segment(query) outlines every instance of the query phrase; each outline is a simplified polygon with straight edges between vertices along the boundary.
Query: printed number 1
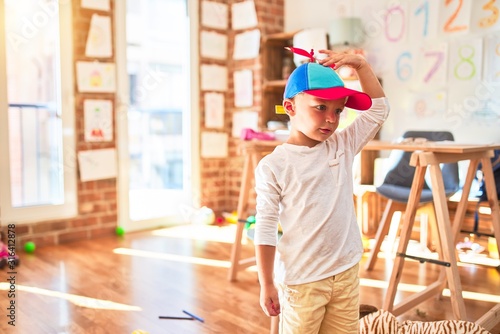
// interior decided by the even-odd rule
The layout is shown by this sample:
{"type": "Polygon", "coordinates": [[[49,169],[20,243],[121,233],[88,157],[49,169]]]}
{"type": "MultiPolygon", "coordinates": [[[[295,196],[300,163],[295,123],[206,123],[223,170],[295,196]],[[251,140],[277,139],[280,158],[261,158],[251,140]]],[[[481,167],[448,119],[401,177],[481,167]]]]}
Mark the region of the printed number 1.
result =
{"type": "Polygon", "coordinates": [[[427,36],[428,32],[428,28],[429,10],[429,2],[427,1],[425,1],[415,12],[414,14],[417,15],[422,14],[420,13],[424,12],[424,28],[423,35],[424,37],[427,36]]]}

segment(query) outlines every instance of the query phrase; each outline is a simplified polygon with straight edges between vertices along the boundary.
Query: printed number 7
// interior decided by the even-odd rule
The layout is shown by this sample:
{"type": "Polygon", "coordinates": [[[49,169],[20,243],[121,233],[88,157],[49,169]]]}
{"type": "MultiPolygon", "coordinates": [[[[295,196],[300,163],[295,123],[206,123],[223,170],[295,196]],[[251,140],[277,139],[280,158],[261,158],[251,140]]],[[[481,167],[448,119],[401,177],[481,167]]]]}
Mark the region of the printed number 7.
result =
{"type": "Polygon", "coordinates": [[[426,82],[430,81],[431,77],[436,73],[442,63],[444,59],[444,57],[443,52],[435,51],[431,52],[428,52],[424,53],[424,56],[429,57],[433,57],[437,58],[434,64],[424,78],[424,82],[426,82]]]}

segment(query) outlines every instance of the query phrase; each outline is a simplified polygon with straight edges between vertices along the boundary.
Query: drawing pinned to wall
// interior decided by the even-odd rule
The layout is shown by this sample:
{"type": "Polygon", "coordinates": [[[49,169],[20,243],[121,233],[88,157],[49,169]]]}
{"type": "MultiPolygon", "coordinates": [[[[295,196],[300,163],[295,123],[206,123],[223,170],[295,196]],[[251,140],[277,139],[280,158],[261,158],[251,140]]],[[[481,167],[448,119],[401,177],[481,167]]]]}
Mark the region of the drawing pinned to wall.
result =
{"type": "Polygon", "coordinates": [[[448,53],[448,45],[445,43],[434,43],[422,47],[419,53],[419,60],[418,58],[419,68],[418,72],[420,77],[418,81],[424,85],[442,85],[446,84],[447,65],[448,53]]]}
{"type": "Polygon", "coordinates": [[[471,0],[446,0],[440,2],[441,6],[440,10],[441,26],[442,32],[445,34],[468,33],[470,29],[471,13],[471,0]]]}
{"type": "Polygon", "coordinates": [[[235,38],[235,43],[233,55],[233,60],[239,60],[256,58],[259,54],[260,46],[260,31],[261,30],[257,29],[252,30],[237,34],[235,38]]]}
{"type": "Polygon", "coordinates": [[[212,1],[202,1],[201,6],[201,24],[206,27],[218,29],[227,30],[228,26],[228,6],[229,5],[212,1]]]}
{"type": "Polygon", "coordinates": [[[228,41],[226,35],[214,32],[202,31],[200,35],[200,42],[201,56],[203,57],[222,60],[227,60],[227,47],[228,41]]]}
{"type": "Polygon", "coordinates": [[[105,11],[109,11],[110,9],[110,0],[82,0],[81,3],[81,7],[84,8],[100,10],[105,11]]]}
{"type": "Polygon", "coordinates": [[[471,31],[478,32],[480,33],[494,30],[498,30],[500,26],[500,5],[494,0],[474,0],[474,6],[472,7],[471,20],[471,31]]]}
{"type": "Polygon", "coordinates": [[[209,92],[211,93],[205,93],[204,97],[205,113],[205,127],[210,128],[224,128],[224,94],[219,93],[215,93],[209,92]]]}
{"type": "Polygon", "coordinates": [[[415,74],[416,60],[414,55],[415,53],[411,50],[405,49],[399,52],[394,52],[395,59],[393,61],[394,66],[393,67],[394,71],[391,72],[395,75],[391,79],[396,80],[400,82],[409,84],[413,82],[415,74]]]}
{"type": "Polygon", "coordinates": [[[415,93],[413,96],[410,109],[417,117],[422,118],[434,116],[438,114],[444,114],[446,110],[446,91],[436,91],[434,92],[423,92],[415,93]]]}
{"type": "Polygon", "coordinates": [[[84,125],[85,141],[90,142],[95,142],[112,141],[113,137],[112,105],[112,102],[108,100],[96,100],[86,99],[84,102],[84,125]]]}
{"type": "Polygon", "coordinates": [[[254,0],[245,1],[232,4],[232,26],[233,30],[247,29],[256,27],[258,23],[254,0]]]}
{"type": "Polygon", "coordinates": [[[201,132],[201,156],[204,158],[224,158],[228,156],[228,133],[212,132],[201,132]]]}
{"type": "Polygon", "coordinates": [[[201,90],[223,91],[227,91],[227,67],[218,65],[214,65],[203,64],[201,67],[201,90]]]}
{"type": "Polygon", "coordinates": [[[408,3],[404,2],[399,2],[394,4],[390,4],[386,9],[385,15],[383,16],[384,20],[384,34],[387,41],[394,43],[405,42],[407,36],[408,26],[408,3]]]}
{"type": "Polygon", "coordinates": [[[78,61],[76,64],[77,80],[78,92],[93,92],[110,93],[115,92],[116,86],[116,75],[115,64],[113,63],[90,62],[78,61]]]}
{"type": "Polygon", "coordinates": [[[485,52],[485,59],[483,75],[484,80],[488,82],[493,82],[500,83],[500,34],[494,34],[486,37],[484,42],[485,52]]]}
{"type": "Polygon", "coordinates": [[[450,43],[449,62],[449,77],[450,83],[467,82],[473,83],[480,81],[481,77],[482,59],[482,39],[478,38],[462,40],[450,43]]]}
{"type": "Polygon", "coordinates": [[[93,14],[91,20],[89,31],[86,44],[85,55],[88,57],[112,57],[112,48],[111,25],[111,20],[109,16],[102,16],[97,14],[93,14]]]}
{"type": "Polygon", "coordinates": [[[410,24],[409,31],[409,40],[411,41],[426,40],[433,39],[437,37],[439,17],[438,16],[439,2],[430,0],[415,0],[410,2],[409,19],[410,24]]]}
{"type": "Polygon", "coordinates": [[[234,86],[234,102],[236,107],[251,107],[253,104],[253,75],[252,70],[242,70],[238,71],[235,71],[233,76],[234,86]]]}

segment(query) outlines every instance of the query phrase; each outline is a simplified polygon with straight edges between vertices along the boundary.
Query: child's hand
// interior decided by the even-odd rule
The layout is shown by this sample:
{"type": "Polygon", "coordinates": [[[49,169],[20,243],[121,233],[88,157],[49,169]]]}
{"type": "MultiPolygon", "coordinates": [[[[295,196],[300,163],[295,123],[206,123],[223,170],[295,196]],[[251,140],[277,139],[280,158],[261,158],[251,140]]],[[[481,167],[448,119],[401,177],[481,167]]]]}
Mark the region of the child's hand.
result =
{"type": "Polygon", "coordinates": [[[260,299],[260,304],[264,312],[268,316],[278,316],[280,313],[280,305],[278,296],[278,292],[274,284],[270,284],[265,286],[261,286],[260,299]]]}
{"type": "Polygon", "coordinates": [[[329,66],[333,68],[333,69],[337,69],[343,66],[348,66],[353,68],[357,71],[367,64],[366,59],[362,56],[358,54],[340,53],[335,52],[330,50],[319,50],[318,52],[327,56],[323,59],[318,60],[318,63],[325,66],[329,66]]]}

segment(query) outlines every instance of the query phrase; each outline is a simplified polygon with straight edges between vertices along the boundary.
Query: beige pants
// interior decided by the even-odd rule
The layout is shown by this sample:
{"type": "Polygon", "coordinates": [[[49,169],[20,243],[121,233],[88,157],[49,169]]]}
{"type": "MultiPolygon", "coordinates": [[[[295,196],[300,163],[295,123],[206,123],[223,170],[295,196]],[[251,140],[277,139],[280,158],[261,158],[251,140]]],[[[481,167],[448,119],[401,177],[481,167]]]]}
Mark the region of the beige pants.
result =
{"type": "Polygon", "coordinates": [[[322,334],[359,333],[359,279],[358,274],[359,264],[340,274],[315,282],[297,285],[280,285],[280,300],[281,308],[279,334],[322,334]]]}

